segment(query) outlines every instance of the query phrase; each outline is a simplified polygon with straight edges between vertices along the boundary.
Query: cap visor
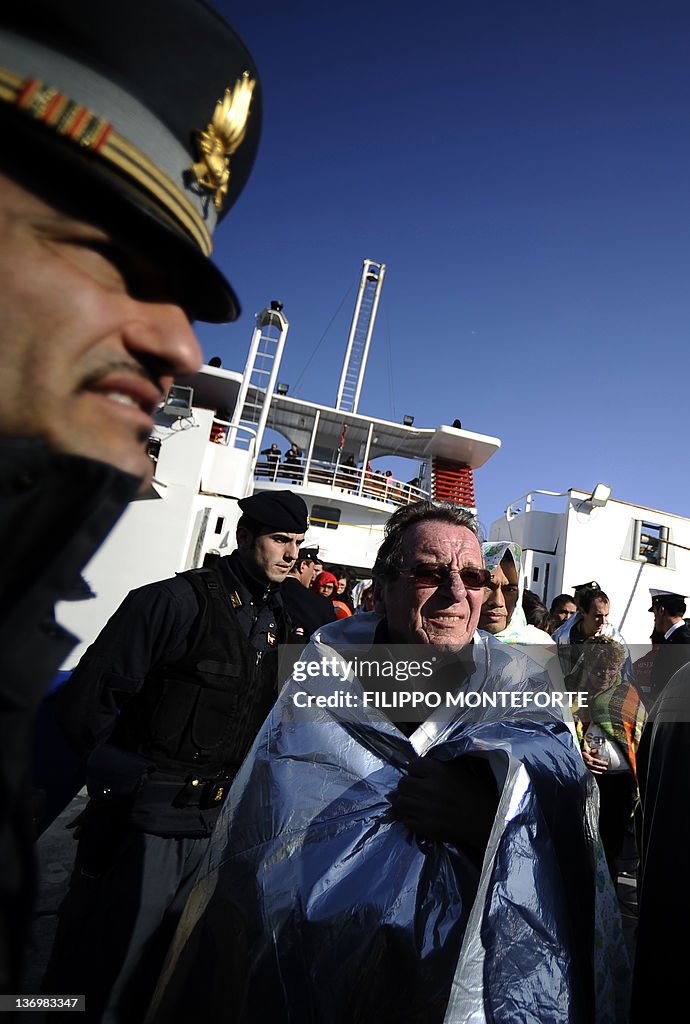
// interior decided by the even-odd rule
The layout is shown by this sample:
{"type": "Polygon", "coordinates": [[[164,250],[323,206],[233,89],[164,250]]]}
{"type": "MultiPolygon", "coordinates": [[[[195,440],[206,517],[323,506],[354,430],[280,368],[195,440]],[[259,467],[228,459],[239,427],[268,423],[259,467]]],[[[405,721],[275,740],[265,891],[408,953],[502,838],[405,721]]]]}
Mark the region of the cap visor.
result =
{"type": "Polygon", "coordinates": [[[152,259],[169,272],[171,300],[181,306],[190,318],[213,323],[231,322],[239,317],[241,308],[235,292],[222,273],[175,220],[165,210],[127,178],[113,170],[91,154],[76,147],[10,108],[0,105],[0,129],[5,129],[5,139],[13,138],[13,147],[6,146],[0,161],[0,167],[20,184],[63,212],[101,227],[126,246],[132,246],[145,256],[149,250],[152,259]]]}

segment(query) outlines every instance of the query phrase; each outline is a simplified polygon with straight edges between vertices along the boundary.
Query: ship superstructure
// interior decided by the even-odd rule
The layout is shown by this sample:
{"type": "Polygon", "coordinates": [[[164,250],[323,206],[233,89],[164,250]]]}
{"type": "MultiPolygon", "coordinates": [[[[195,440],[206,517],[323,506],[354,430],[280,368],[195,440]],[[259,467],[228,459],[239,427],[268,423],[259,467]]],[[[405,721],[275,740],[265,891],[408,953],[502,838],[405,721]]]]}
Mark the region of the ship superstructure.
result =
{"type": "Polygon", "coordinates": [[[308,505],[312,527],[309,538],[317,538],[324,561],[349,567],[362,575],[370,569],[383,536],[384,524],[396,507],[425,498],[448,502],[476,511],[472,470],[481,467],[501,445],[499,439],[464,430],[460,426],[414,427],[408,416],[398,423],[361,414],[359,405],[386,267],[369,259],[364,261],[334,407],[321,405],[276,393],[271,399],[266,425],[288,445],[295,444],[300,454],[298,463],[279,459],[259,455],[254,468],[255,490],[290,487],[302,495],[308,505]],[[408,466],[403,480],[372,464],[395,458],[397,466],[408,466]]]}
{"type": "Polygon", "coordinates": [[[154,463],[154,478],[147,495],[132,504],[84,572],[95,597],[91,601],[60,604],[58,619],[84,641],[72,655],[72,666],[131,589],[202,564],[208,552],[228,553],[234,548],[239,499],[257,490],[291,488],[302,495],[311,514],[309,541],[318,543],[324,560],[349,566],[364,576],[372,566],[386,520],[396,508],[425,496],[474,509],[473,470],[483,466],[500,446],[499,439],[446,424],[424,428],[368,416],[359,411],[359,400],[385,267],[367,259],[364,265],[337,397],[333,406],[315,404],[280,392],[278,374],[289,325],[280,302],[272,302],[258,314],[243,373],[208,364],[192,376],[178,379],[156,417],[148,452],[154,463]],[[410,467],[403,480],[371,466],[385,458],[410,467]],[[267,432],[282,439],[277,457],[263,454],[267,432]],[[294,443],[299,453],[295,461],[286,461],[285,452],[294,443]]]}
{"type": "Polygon", "coordinates": [[[303,451],[301,465],[290,465],[283,460],[273,463],[265,456],[256,463],[254,485],[257,491],[289,487],[302,495],[310,511],[310,536],[319,540],[320,552],[326,561],[347,565],[364,572],[371,567],[382,539],[385,522],[397,507],[426,497],[475,510],[473,470],[482,466],[501,445],[497,438],[443,425],[432,428],[418,428],[281,396],[274,396],[267,424],[303,451]],[[385,458],[407,459],[411,475],[403,481],[372,468],[372,459],[385,462],[385,458]]]}
{"type": "Polygon", "coordinates": [[[489,536],[495,540],[513,540],[523,548],[524,584],[548,604],[561,592],[571,593],[576,585],[595,580],[611,599],[610,619],[638,654],[649,647],[653,621],[650,611],[650,588],[690,595],[690,520],[680,516],[619,500],[613,496],[610,487],[600,483],[590,491],[573,489],[563,493],[535,490],[512,502],[502,518],[492,523],[489,536]]]}

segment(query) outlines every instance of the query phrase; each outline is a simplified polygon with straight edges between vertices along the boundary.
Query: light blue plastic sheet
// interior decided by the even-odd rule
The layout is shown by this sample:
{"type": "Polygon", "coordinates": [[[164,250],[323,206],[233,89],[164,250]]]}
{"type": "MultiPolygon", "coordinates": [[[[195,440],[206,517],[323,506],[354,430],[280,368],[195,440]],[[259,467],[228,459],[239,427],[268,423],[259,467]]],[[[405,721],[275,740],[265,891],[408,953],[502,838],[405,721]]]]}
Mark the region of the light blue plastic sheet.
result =
{"type": "MultiPolygon", "coordinates": [[[[268,1021],[301,1024],[379,1024],[386,1021],[433,1024],[544,1024],[586,1024],[608,1017],[595,1009],[593,958],[596,842],[591,781],[564,722],[555,713],[535,722],[531,711],[456,715],[453,721],[426,721],[408,740],[382,713],[370,710],[364,716],[323,708],[307,717],[296,716],[292,696],[298,691],[326,692],[323,678],[289,682],[256,741],[222,812],[207,864],[190,900],[150,1016],[156,1022],[199,1019],[234,1022],[268,1021]],[[448,759],[470,753],[490,759],[501,801],[482,866],[451,845],[419,839],[392,817],[388,796],[396,787],[410,759],[419,755],[448,759]]],[[[481,693],[499,689],[548,690],[548,677],[525,655],[478,632],[474,645],[475,671],[466,686],[481,693]]],[[[354,618],[333,624],[306,650],[306,661],[334,653],[333,639],[348,643],[371,641],[373,625],[354,618]]],[[[359,682],[352,678],[337,685],[358,693],[359,682]]]]}

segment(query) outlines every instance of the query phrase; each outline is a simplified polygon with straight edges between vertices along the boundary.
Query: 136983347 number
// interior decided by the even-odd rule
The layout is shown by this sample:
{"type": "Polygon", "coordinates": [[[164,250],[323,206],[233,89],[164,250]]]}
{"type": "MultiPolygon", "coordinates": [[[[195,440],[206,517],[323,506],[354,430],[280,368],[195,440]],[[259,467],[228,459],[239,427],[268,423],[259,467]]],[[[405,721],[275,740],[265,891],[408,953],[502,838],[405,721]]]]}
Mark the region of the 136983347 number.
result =
{"type": "Polygon", "coordinates": [[[62,1010],[83,1011],[85,1007],[85,995],[0,995],[0,1011],[31,1011],[62,1010]]]}

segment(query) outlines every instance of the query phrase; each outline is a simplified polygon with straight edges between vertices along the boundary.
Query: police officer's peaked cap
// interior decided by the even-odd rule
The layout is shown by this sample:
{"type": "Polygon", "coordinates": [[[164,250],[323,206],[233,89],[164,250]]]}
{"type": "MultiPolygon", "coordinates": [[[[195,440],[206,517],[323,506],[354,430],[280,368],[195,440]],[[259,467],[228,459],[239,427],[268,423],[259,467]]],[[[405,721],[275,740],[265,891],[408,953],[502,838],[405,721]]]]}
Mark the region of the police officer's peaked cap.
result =
{"type": "Polygon", "coordinates": [[[666,590],[650,588],[651,606],[648,610],[652,612],[655,606],[679,605],[684,603],[688,600],[687,596],[666,590]]]}
{"type": "Polygon", "coordinates": [[[300,548],[300,555],[309,556],[315,559],[318,555],[319,550],[318,535],[317,531],[310,527],[307,532],[300,548]]]}
{"type": "Polygon", "coordinates": [[[269,492],[261,492],[239,500],[238,504],[242,512],[257,522],[273,529],[280,530],[290,533],[305,533],[308,523],[308,511],[304,500],[289,489],[269,492]]]}
{"type": "Polygon", "coordinates": [[[603,589],[599,585],[596,581],[589,581],[589,582],[574,586],[573,588],[574,592],[590,590],[594,591],[603,589]]]}
{"type": "Polygon", "coordinates": [[[33,0],[3,4],[0,13],[0,128],[3,154],[0,168],[49,201],[140,245],[149,239],[177,271],[181,300],[193,317],[220,322],[237,318],[240,306],[230,285],[210,260],[214,227],[236,200],[249,175],[258,145],[261,117],[260,85],[253,59],[236,33],[212,7],[200,0],[33,0]]]}

